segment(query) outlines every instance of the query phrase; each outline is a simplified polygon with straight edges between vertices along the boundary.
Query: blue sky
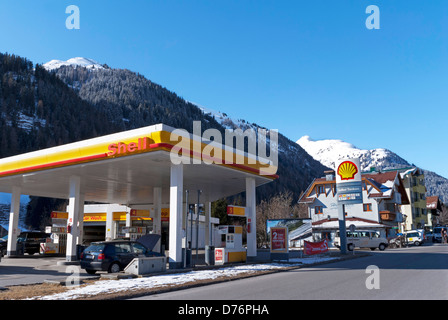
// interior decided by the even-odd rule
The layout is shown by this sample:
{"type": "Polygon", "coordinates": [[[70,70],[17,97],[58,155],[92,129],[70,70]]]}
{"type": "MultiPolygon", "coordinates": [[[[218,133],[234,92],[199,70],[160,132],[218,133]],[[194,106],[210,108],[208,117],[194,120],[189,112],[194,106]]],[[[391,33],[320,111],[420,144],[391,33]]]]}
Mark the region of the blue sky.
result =
{"type": "Polygon", "coordinates": [[[19,1],[3,0],[0,4],[0,50],[26,57],[35,63],[44,63],[54,59],[66,60],[73,57],[88,57],[115,68],[126,68],[140,73],[190,101],[269,128],[278,130],[294,142],[304,135],[317,139],[342,139],[364,149],[384,147],[392,150],[410,162],[448,177],[447,112],[448,36],[448,2],[443,0],[420,1],[388,0],[291,1],[249,0],[195,0],[69,1],[61,0],[19,1]],[[80,7],[80,30],[68,30],[65,26],[67,5],[80,7]],[[380,10],[380,30],[366,29],[366,7],[375,4],[380,10]]]}

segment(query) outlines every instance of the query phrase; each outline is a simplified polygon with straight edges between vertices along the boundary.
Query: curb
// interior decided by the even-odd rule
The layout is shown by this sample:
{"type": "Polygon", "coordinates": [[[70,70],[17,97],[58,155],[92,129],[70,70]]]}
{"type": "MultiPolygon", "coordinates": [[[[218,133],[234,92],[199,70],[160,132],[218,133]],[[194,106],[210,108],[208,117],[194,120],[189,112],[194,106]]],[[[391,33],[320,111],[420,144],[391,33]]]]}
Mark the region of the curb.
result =
{"type": "MultiPolygon", "coordinates": [[[[78,299],[79,300],[123,300],[152,295],[199,287],[209,285],[249,278],[282,272],[286,272],[291,270],[310,267],[359,258],[370,256],[372,255],[369,253],[361,253],[361,254],[338,257],[332,260],[316,262],[314,263],[288,266],[289,263],[284,262],[285,266],[283,269],[274,269],[263,271],[256,273],[250,273],[234,277],[214,279],[200,283],[188,283],[178,286],[168,286],[153,290],[143,289],[139,292],[116,292],[108,295],[90,296],[78,299]]],[[[162,274],[185,273],[193,271],[208,270],[223,268],[240,265],[244,265],[244,263],[237,263],[233,264],[214,266],[206,266],[198,268],[172,270],[172,272],[166,272],[162,273],[137,276],[140,277],[148,277],[157,276],[162,274]]],[[[259,262],[249,264],[257,264],[270,263],[273,261],[261,261],[259,262]]]]}

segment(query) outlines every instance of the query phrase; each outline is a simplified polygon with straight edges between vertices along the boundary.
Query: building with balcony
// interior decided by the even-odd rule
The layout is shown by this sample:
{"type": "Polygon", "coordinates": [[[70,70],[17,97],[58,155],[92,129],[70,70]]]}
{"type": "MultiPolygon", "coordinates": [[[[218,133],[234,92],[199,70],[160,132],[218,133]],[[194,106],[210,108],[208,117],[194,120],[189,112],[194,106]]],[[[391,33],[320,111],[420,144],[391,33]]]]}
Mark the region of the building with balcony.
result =
{"type": "Polygon", "coordinates": [[[399,171],[409,200],[409,204],[403,204],[401,209],[405,219],[403,222],[405,231],[410,230],[428,228],[432,228],[432,223],[431,218],[428,219],[426,200],[426,191],[424,175],[423,171],[419,168],[415,167],[400,169],[399,171]]]}
{"type": "MultiPolygon", "coordinates": [[[[363,204],[357,204],[345,205],[345,210],[346,226],[354,225],[358,229],[372,229],[380,231],[383,237],[394,237],[397,233],[402,231],[403,216],[400,209],[402,205],[408,204],[409,200],[405,190],[399,171],[391,171],[389,172],[373,172],[366,174],[362,174],[363,194],[363,204]]],[[[314,180],[300,199],[299,203],[307,204],[308,212],[312,222],[313,236],[316,240],[324,238],[330,239],[330,245],[334,239],[335,233],[339,230],[338,217],[338,205],[336,183],[334,171],[325,171],[326,176],[314,180]]]]}
{"type": "Polygon", "coordinates": [[[426,207],[428,218],[428,222],[432,223],[431,224],[431,227],[434,227],[441,223],[440,218],[441,215],[443,211],[443,207],[444,205],[443,203],[438,196],[431,196],[426,198],[426,207]]]}

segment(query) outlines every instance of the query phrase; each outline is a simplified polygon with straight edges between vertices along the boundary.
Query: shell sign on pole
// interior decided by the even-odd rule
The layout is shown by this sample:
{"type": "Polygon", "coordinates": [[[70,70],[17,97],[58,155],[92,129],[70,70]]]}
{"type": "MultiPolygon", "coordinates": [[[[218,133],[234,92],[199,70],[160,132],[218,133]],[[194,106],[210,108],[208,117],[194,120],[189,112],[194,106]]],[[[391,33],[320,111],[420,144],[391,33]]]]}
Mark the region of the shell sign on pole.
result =
{"type": "Polygon", "coordinates": [[[336,164],[336,181],[337,197],[339,202],[343,203],[352,204],[361,203],[363,202],[362,195],[362,182],[360,162],[359,158],[355,158],[353,159],[347,159],[339,160],[336,164]]]}

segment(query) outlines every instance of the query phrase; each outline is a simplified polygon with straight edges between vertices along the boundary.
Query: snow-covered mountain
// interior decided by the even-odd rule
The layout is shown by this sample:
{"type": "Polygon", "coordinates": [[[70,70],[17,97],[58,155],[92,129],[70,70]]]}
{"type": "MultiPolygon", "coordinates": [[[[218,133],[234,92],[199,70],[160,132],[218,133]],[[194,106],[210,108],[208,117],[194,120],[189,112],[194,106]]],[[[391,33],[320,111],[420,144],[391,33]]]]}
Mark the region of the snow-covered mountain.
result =
{"type": "MultiPolygon", "coordinates": [[[[335,169],[335,161],[344,158],[360,158],[361,166],[361,171],[369,171],[372,167],[383,170],[403,168],[413,165],[393,152],[387,149],[380,148],[369,150],[360,149],[352,144],[339,140],[334,139],[314,140],[307,136],[303,136],[297,142],[302,148],[316,160],[320,162],[327,167],[335,169]]],[[[427,191],[426,195],[431,196],[438,195],[443,202],[448,202],[448,179],[445,178],[431,171],[421,168],[424,172],[427,191]]]]}
{"type": "Polygon", "coordinates": [[[361,171],[369,171],[372,167],[386,170],[391,169],[401,168],[412,165],[391,151],[387,149],[380,148],[369,150],[360,149],[349,143],[339,140],[334,139],[318,140],[313,140],[308,136],[302,136],[297,142],[302,148],[316,160],[330,168],[335,168],[335,161],[344,158],[360,158],[361,166],[361,171]]]}
{"type": "Polygon", "coordinates": [[[78,67],[78,66],[87,68],[88,69],[104,69],[104,66],[100,64],[96,61],[95,60],[81,57],[75,57],[77,58],[72,58],[66,61],[56,60],[52,60],[44,64],[43,65],[43,66],[46,70],[51,71],[55,70],[63,66],[67,66],[78,67]]]}

